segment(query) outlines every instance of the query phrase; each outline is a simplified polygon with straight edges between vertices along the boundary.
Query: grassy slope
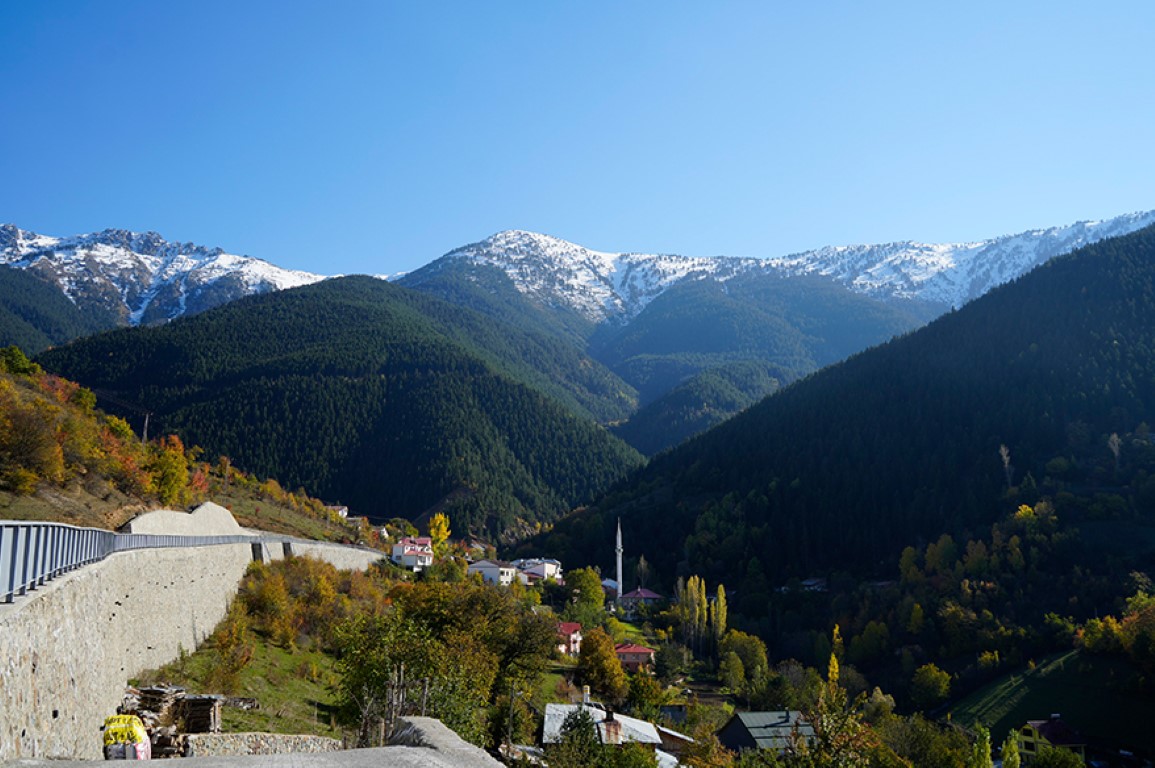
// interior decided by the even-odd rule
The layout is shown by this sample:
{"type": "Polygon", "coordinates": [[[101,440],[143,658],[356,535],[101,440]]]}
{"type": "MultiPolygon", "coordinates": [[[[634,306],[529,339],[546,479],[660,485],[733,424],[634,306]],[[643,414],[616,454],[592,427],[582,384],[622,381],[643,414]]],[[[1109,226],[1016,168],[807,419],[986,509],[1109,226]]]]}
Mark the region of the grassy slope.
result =
{"type": "Polygon", "coordinates": [[[953,721],[969,727],[980,721],[991,728],[993,743],[1001,743],[1008,732],[1029,720],[1046,718],[1053,713],[1058,713],[1093,743],[1111,747],[1155,751],[1155,732],[1149,726],[1155,719],[1155,699],[1134,690],[1136,671],[1123,660],[1085,655],[1076,650],[1047,658],[1033,670],[1015,673],[994,682],[968,697],[951,709],[950,716],[953,721]]]}
{"type": "MultiPolygon", "coordinates": [[[[333,658],[321,652],[303,650],[287,651],[254,635],[254,657],[242,673],[235,695],[257,699],[261,708],[247,711],[226,706],[222,711],[222,728],[225,733],[264,732],[317,735],[340,738],[342,734],[336,723],[336,696],[334,692],[337,681],[333,658]]],[[[132,682],[141,686],[163,682],[183,686],[192,693],[220,693],[207,684],[216,656],[207,645],[199,651],[156,670],[144,673],[132,682]]]]}

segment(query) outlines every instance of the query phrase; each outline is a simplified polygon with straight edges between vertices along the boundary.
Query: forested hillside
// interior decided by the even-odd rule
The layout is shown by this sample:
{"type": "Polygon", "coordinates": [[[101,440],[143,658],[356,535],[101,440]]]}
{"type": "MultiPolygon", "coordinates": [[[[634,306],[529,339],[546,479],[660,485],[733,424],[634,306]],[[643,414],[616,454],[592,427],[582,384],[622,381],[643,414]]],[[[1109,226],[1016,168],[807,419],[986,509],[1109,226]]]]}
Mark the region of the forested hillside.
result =
{"type": "Polygon", "coordinates": [[[415,517],[436,507],[448,510],[458,531],[501,537],[551,519],[596,494],[640,464],[639,454],[581,415],[572,397],[569,410],[532,386],[568,360],[547,343],[539,345],[528,334],[437,299],[370,278],[340,278],[290,291],[251,297],[163,327],[122,330],[83,340],[41,356],[45,366],[154,412],[153,423],[259,474],[266,474],[374,518],[415,517]]]}
{"type": "Polygon", "coordinates": [[[919,304],[895,306],[850,291],[845,287],[818,276],[785,277],[755,274],[735,277],[725,282],[705,279],[679,284],[658,297],[624,328],[603,328],[591,343],[595,356],[640,390],[642,403],[650,402],[697,373],[728,363],[754,361],[770,364],[787,373],[792,380],[924,323],[932,315],[918,315],[919,304]]]}
{"type": "Polygon", "coordinates": [[[31,355],[54,345],[117,326],[117,319],[113,314],[94,308],[83,310],[74,305],[58,288],[32,271],[4,266],[0,266],[0,341],[4,345],[16,345],[31,355]]]}
{"type": "Polygon", "coordinates": [[[698,573],[740,591],[747,609],[761,611],[773,587],[791,579],[840,572],[892,578],[903,546],[920,547],[946,533],[964,541],[1011,513],[1017,503],[1049,499],[1069,523],[1090,517],[1123,518],[1148,526],[1155,520],[1147,463],[1127,462],[1134,445],[1145,445],[1155,403],[1155,230],[1150,229],[1087,247],[1058,259],[911,334],[808,377],[651,464],[588,511],[563,521],[542,542],[544,549],[578,561],[604,562],[618,515],[634,555],[643,554],[669,584],[678,574],[698,573]]]}
{"type": "Polygon", "coordinates": [[[610,427],[614,433],[646,455],[652,455],[671,447],[725,420],[780,388],[784,382],[795,378],[794,374],[778,368],[772,364],[752,361],[738,361],[705,370],[693,376],[656,400],[643,407],[625,422],[610,427]]]}
{"type": "Polygon", "coordinates": [[[153,433],[153,439],[145,445],[123,419],[97,411],[95,394],[76,383],[45,372],[17,347],[0,348],[0,519],[42,520],[115,530],[140,512],[163,506],[178,510],[210,499],[229,508],[243,526],[311,538],[374,543],[373,533],[346,525],[319,500],[300,493],[286,492],[274,478],[259,479],[233,466],[228,457],[215,456],[208,462],[198,446],[186,446],[177,436],[153,433]]]}
{"type": "Polygon", "coordinates": [[[751,273],[720,281],[711,277],[687,280],[664,291],[636,316],[596,325],[568,306],[543,304],[518,291],[508,276],[496,267],[445,258],[400,279],[398,283],[476,310],[505,323],[536,330],[535,339],[550,338],[589,361],[583,390],[601,396],[602,402],[582,401],[586,410],[603,422],[620,422],[614,431],[643,453],[654,454],[728,418],[781,385],[922,324],[935,314],[933,307],[915,302],[888,302],[862,295],[823,277],[751,273]]]}

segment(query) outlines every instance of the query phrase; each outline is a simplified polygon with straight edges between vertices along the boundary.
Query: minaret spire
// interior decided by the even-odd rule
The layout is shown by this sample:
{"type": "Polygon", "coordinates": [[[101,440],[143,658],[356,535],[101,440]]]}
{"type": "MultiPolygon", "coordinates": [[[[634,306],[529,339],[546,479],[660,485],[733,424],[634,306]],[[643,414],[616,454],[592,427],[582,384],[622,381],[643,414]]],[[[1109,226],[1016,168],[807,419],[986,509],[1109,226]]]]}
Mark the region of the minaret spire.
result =
{"type": "Polygon", "coordinates": [[[620,604],[621,598],[624,591],[623,574],[623,548],[620,518],[619,517],[617,523],[616,546],[616,577],[618,586],[615,604],[620,604]]]}

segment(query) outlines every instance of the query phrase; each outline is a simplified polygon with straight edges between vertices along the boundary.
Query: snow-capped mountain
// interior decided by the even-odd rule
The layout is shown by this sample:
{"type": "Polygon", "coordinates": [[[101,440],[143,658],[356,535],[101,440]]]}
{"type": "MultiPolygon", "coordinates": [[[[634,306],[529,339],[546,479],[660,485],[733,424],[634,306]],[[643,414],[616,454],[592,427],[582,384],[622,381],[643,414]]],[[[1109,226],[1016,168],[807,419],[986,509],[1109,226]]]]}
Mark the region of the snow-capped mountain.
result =
{"type": "Polygon", "coordinates": [[[501,232],[481,242],[459,248],[439,260],[443,267],[459,260],[497,267],[506,273],[520,292],[546,305],[571,309],[594,322],[627,320],[637,315],[649,302],[675,283],[709,276],[724,282],[734,276],[760,272],[771,275],[817,274],[827,276],[859,292],[881,298],[893,297],[947,307],[960,305],[1054,257],[1105,238],[1126,234],[1155,223],[1155,211],[1038,230],[973,243],[953,244],[927,244],[907,242],[878,245],[832,246],[778,258],[695,257],[601,252],[545,235],[515,230],[501,232]]]}
{"type": "Polygon", "coordinates": [[[761,261],[748,258],[714,257],[709,258],[627,253],[608,253],[596,251],[551,236],[518,230],[499,232],[483,241],[454,250],[429,267],[435,270],[460,261],[496,267],[505,272],[520,292],[546,305],[571,309],[594,322],[631,318],[666,289],[684,280],[711,277],[723,279],[759,268],[761,261]]]}
{"type": "MultiPolygon", "coordinates": [[[[601,252],[546,235],[516,230],[505,231],[453,251],[401,281],[418,286],[422,273],[432,274],[460,262],[496,267],[506,274],[519,292],[546,306],[568,309],[595,323],[629,321],[665,290],[684,281],[711,277],[723,282],[740,275],[824,275],[870,297],[910,300],[942,308],[958,306],[1056,256],[1105,238],[1122,235],[1155,223],[1155,210],[961,244],[894,243],[881,245],[830,246],[789,256],[765,258],[711,257],[601,252]]],[[[125,324],[159,323],[248,295],[303,285],[325,279],[323,275],[279,268],[265,261],[192,244],[169,242],[157,234],[112,229],[60,239],[2,224],[0,228],[0,264],[29,269],[57,285],[75,304],[103,307],[125,324]]]]}
{"type": "Polygon", "coordinates": [[[768,259],[766,265],[791,274],[816,273],[829,276],[863,293],[913,299],[951,306],[959,306],[1057,256],[1103,239],[1124,235],[1155,223],[1155,211],[1123,215],[1103,221],[1085,221],[1069,225],[1031,231],[973,243],[932,245],[913,242],[905,242],[882,245],[827,247],[781,258],[768,259]]]}
{"type": "Polygon", "coordinates": [[[76,304],[92,303],[108,309],[123,322],[133,324],[159,322],[204,310],[247,295],[293,287],[319,281],[323,276],[300,271],[285,270],[260,259],[235,255],[189,243],[171,243],[154,232],[141,234],[115,229],[61,239],[23,230],[11,225],[1,225],[0,230],[0,264],[31,270],[55,284],[76,304]]]}

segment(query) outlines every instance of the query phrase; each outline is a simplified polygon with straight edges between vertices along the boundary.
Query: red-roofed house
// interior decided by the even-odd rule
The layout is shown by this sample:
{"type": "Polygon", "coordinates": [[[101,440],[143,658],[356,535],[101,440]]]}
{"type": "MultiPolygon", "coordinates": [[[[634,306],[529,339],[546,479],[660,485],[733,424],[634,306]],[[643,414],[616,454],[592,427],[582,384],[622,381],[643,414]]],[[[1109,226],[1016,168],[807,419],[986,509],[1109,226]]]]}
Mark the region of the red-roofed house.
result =
{"type": "Polygon", "coordinates": [[[574,656],[579,655],[582,638],[581,629],[581,624],[576,622],[559,622],[557,630],[558,638],[558,646],[559,652],[565,655],[574,656]]]}
{"type": "Polygon", "coordinates": [[[433,556],[432,539],[428,537],[404,537],[392,546],[391,559],[394,563],[416,572],[433,564],[433,556]]]}
{"type": "Polygon", "coordinates": [[[1052,714],[1048,720],[1031,720],[1016,731],[1016,740],[1025,764],[1035,758],[1040,748],[1046,746],[1067,750],[1076,753],[1085,764],[1086,760],[1085,748],[1087,742],[1072,728],[1061,720],[1059,714],[1052,714]]]}
{"type": "Polygon", "coordinates": [[[637,610],[639,606],[653,606],[665,599],[663,596],[644,588],[640,587],[632,591],[623,594],[620,601],[622,608],[628,613],[632,613],[637,610]]]}
{"type": "Polygon", "coordinates": [[[623,643],[615,646],[615,652],[623,668],[628,672],[635,673],[641,670],[648,670],[653,666],[656,650],[648,647],[632,643],[623,643]]]}

